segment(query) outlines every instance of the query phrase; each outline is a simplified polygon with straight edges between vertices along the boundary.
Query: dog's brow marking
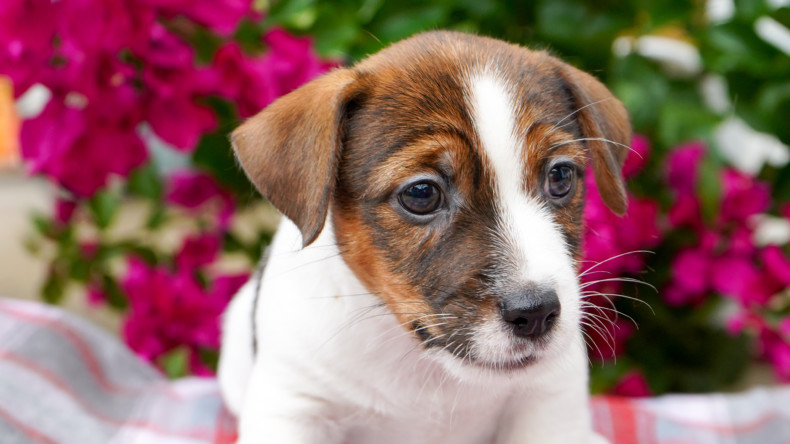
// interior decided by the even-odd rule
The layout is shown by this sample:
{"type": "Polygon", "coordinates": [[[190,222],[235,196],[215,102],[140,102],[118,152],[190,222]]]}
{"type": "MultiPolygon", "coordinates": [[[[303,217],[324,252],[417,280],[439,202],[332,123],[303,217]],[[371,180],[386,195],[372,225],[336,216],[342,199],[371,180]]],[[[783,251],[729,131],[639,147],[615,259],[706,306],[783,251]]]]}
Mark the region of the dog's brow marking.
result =
{"type": "Polygon", "coordinates": [[[516,113],[514,89],[508,85],[507,80],[492,68],[485,68],[468,76],[469,100],[474,126],[482,147],[483,155],[490,164],[496,188],[495,192],[500,214],[501,232],[511,251],[515,266],[519,268],[520,278],[526,281],[555,281],[556,271],[565,266],[570,260],[567,256],[567,249],[551,214],[536,196],[530,195],[524,190],[527,156],[515,127],[516,113]]]}
{"type": "Polygon", "coordinates": [[[492,69],[486,69],[470,78],[471,102],[474,124],[486,155],[491,162],[496,175],[495,179],[500,193],[508,194],[519,191],[519,184],[523,183],[522,166],[525,159],[521,159],[519,155],[521,151],[515,132],[515,107],[511,99],[512,95],[507,89],[504,81],[500,79],[492,69]]]}

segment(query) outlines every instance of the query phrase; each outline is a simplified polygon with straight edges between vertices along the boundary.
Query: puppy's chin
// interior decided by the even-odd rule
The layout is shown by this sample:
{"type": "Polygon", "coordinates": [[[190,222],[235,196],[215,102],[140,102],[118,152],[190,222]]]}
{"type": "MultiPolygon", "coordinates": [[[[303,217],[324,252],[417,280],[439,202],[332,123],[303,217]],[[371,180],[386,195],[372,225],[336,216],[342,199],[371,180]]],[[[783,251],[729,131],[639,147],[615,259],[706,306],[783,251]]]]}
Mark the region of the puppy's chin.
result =
{"type": "Polygon", "coordinates": [[[488,383],[500,380],[514,380],[528,375],[531,370],[559,357],[574,339],[571,323],[562,319],[549,334],[536,340],[521,339],[508,332],[503,324],[495,322],[486,322],[477,327],[475,333],[472,337],[470,352],[465,356],[457,356],[444,349],[424,349],[427,358],[439,364],[452,376],[463,382],[473,383],[488,383]]]}

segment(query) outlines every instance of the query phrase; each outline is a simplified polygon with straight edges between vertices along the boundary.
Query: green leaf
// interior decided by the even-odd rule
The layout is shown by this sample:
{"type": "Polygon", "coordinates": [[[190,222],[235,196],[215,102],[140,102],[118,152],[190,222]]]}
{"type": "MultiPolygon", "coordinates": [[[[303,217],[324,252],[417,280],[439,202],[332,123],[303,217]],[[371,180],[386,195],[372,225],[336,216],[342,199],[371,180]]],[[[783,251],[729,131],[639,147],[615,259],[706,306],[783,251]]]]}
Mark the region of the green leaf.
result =
{"type": "Polygon", "coordinates": [[[161,198],[164,186],[162,180],[158,175],[156,166],[151,162],[142,167],[137,169],[130,174],[127,184],[127,188],[132,194],[157,200],[161,198]]]}
{"type": "Polygon", "coordinates": [[[128,301],[123,291],[117,281],[111,275],[104,274],[102,277],[102,288],[107,299],[107,303],[114,308],[122,311],[126,309],[128,305],[128,301]]]}
{"type": "Polygon", "coordinates": [[[166,207],[161,201],[157,201],[151,214],[146,224],[146,228],[150,230],[154,230],[162,226],[163,223],[168,220],[167,215],[166,207]]]}
{"type": "Polygon", "coordinates": [[[69,277],[74,280],[78,282],[85,283],[89,281],[91,274],[91,263],[81,258],[81,257],[76,256],[71,259],[69,266],[69,277]]]}
{"type": "Polygon", "coordinates": [[[216,372],[218,365],[220,355],[219,350],[215,350],[202,348],[198,350],[200,360],[207,366],[211,369],[216,372]]]}
{"type": "Polygon", "coordinates": [[[47,278],[42,287],[41,293],[45,301],[51,304],[58,304],[62,301],[65,294],[65,283],[62,277],[52,270],[51,270],[47,277],[47,278]]]}
{"type": "Polygon", "coordinates": [[[609,392],[626,372],[633,366],[633,363],[628,362],[628,358],[619,358],[615,361],[592,364],[590,368],[590,391],[594,394],[600,394],[609,392]]]}
{"type": "Polygon", "coordinates": [[[103,229],[107,228],[111,223],[120,205],[120,197],[106,190],[103,190],[94,195],[89,202],[89,207],[96,225],[103,229]]]}
{"type": "Polygon", "coordinates": [[[287,1],[279,1],[273,2],[266,20],[268,26],[276,24],[304,32],[313,24],[317,16],[316,11],[316,0],[289,0],[287,1]]]}
{"type": "Polygon", "coordinates": [[[158,360],[159,364],[169,378],[174,379],[186,376],[188,375],[188,370],[189,352],[187,348],[183,347],[179,347],[162,356],[158,360]]]}
{"type": "Polygon", "coordinates": [[[661,109],[657,129],[660,142],[666,146],[672,146],[693,140],[710,140],[714,129],[720,121],[720,117],[715,114],[702,105],[697,95],[686,92],[676,92],[672,97],[668,98],[661,109]]]}
{"type": "Polygon", "coordinates": [[[715,156],[704,156],[700,164],[697,189],[700,200],[703,217],[710,222],[717,216],[720,205],[722,191],[721,186],[721,165],[715,160],[715,156]]]}
{"type": "Polygon", "coordinates": [[[50,218],[39,214],[36,214],[32,216],[33,225],[39,234],[45,237],[51,237],[54,231],[52,221],[50,218]]]}

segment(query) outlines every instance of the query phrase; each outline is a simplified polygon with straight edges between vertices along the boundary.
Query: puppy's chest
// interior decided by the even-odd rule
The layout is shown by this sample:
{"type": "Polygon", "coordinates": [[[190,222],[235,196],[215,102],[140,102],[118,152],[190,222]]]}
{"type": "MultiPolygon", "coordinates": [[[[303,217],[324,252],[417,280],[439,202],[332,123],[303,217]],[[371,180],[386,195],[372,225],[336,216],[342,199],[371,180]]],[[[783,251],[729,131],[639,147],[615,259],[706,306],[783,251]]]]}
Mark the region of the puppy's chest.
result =
{"type": "Polygon", "coordinates": [[[350,444],[402,444],[406,443],[437,444],[477,444],[494,442],[499,417],[499,409],[476,408],[462,411],[455,410],[451,407],[444,411],[423,411],[417,406],[404,416],[369,416],[364,418],[364,422],[351,427],[347,433],[345,443],[350,444]]]}

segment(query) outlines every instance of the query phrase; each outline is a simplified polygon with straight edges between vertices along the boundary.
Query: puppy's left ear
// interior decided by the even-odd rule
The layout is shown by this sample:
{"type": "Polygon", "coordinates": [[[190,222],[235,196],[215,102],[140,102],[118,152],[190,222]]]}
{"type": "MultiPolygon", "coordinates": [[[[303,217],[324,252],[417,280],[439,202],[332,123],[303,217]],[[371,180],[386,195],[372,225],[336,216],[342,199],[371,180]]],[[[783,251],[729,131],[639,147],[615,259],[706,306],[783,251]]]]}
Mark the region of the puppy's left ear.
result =
{"type": "Polygon", "coordinates": [[[572,89],[579,123],[586,146],[589,147],[596,183],[601,196],[608,207],[618,215],[623,215],[627,207],[627,195],[621,171],[628,154],[631,138],[631,125],[626,109],[620,101],[600,82],[592,76],[576,68],[561,62],[560,71],[572,89]]]}
{"type": "Polygon", "coordinates": [[[315,240],[323,229],[335,183],[342,147],[342,129],[345,110],[353,92],[350,86],[356,78],[355,73],[348,69],[339,68],[312,81],[277,100],[265,109],[245,122],[231,134],[231,141],[238,160],[249,178],[257,188],[276,208],[297,225],[302,234],[303,246],[307,246],[315,240]]]}

